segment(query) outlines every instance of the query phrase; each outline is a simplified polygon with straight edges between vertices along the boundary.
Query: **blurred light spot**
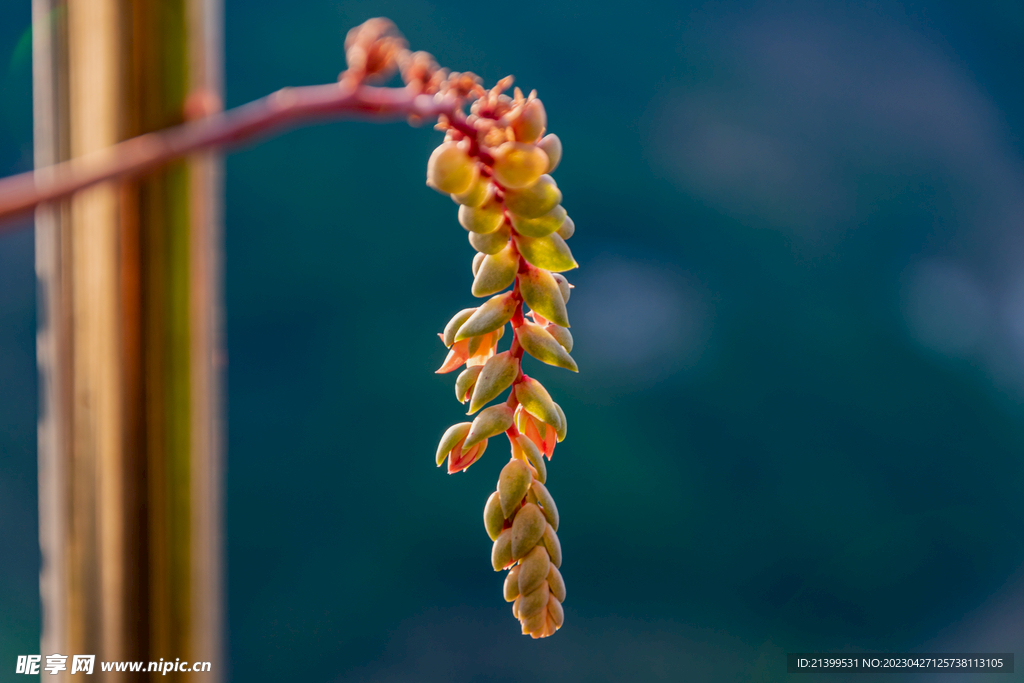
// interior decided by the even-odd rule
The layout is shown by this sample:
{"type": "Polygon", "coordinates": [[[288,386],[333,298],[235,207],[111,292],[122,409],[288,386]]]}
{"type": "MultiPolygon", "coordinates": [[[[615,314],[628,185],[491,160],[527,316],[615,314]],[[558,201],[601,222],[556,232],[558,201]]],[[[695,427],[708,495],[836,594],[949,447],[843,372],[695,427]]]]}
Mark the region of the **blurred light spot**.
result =
{"type": "Polygon", "coordinates": [[[936,261],[927,261],[912,268],[904,294],[904,315],[911,333],[919,343],[942,354],[952,356],[962,355],[975,349],[983,339],[990,328],[992,314],[990,301],[984,291],[967,272],[955,265],[936,261]]]}

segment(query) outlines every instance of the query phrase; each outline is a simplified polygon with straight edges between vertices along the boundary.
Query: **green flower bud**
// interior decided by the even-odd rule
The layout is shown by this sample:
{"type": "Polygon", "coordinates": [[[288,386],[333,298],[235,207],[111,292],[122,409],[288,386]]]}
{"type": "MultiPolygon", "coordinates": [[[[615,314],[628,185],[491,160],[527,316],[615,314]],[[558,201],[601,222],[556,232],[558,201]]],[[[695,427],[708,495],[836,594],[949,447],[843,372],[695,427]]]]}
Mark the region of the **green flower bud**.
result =
{"type": "Polygon", "coordinates": [[[516,376],[518,369],[518,361],[508,350],[494,356],[485,363],[473,389],[468,414],[474,413],[495,398],[511,385],[516,376]]]}
{"type": "Polygon", "coordinates": [[[530,308],[549,320],[562,327],[569,327],[569,324],[565,302],[561,295],[558,283],[550,272],[540,268],[529,268],[520,278],[520,291],[524,301],[530,308]]]}
{"type": "MultiPolygon", "coordinates": [[[[474,255],[472,263],[472,272],[475,278],[477,274],[482,263],[485,253],[478,253],[474,255]]],[[[470,233],[471,236],[475,233],[470,233]]]]}
{"type": "Polygon", "coordinates": [[[513,423],[513,410],[506,405],[502,404],[487,408],[480,412],[474,420],[462,448],[467,449],[479,442],[505,432],[513,423]]]}
{"type": "Polygon", "coordinates": [[[546,525],[541,541],[550,556],[552,564],[556,567],[560,567],[562,560],[562,555],[560,543],[556,533],[550,525],[546,525]]]}
{"type": "Polygon", "coordinates": [[[543,328],[568,352],[571,352],[573,345],[573,339],[569,330],[553,323],[550,323],[543,328]]]}
{"type": "Polygon", "coordinates": [[[427,170],[427,184],[440,192],[452,194],[459,194],[468,190],[478,176],[478,166],[456,142],[445,142],[436,148],[432,153],[428,161],[427,170]]]}
{"type": "Polygon", "coordinates": [[[504,599],[508,602],[514,602],[519,597],[520,593],[518,583],[518,578],[521,572],[520,566],[516,565],[511,568],[505,579],[503,589],[504,599]]]}
{"type": "Polygon", "coordinates": [[[494,541],[499,537],[504,527],[504,516],[501,510],[499,498],[497,492],[493,492],[486,502],[483,515],[485,528],[489,537],[494,541]]]}
{"type": "Polygon", "coordinates": [[[532,477],[527,466],[523,462],[513,459],[503,468],[499,476],[497,490],[503,514],[506,519],[510,518],[516,510],[532,484],[532,477]]]}
{"type": "Polygon", "coordinates": [[[526,619],[541,612],[546,608],[550,593],[548,585],[545,579],[532,593],[522,594],[519,605],[519,614],[521,619],[526,619]]]}
{"type": "Polygon", "coordinates": [[[538,419],[557,428],[561,424],[559,415],[554,403],[546,389],[537,381],[531,378],[525,378],[515,386],[516,398],[525,410],[538,419]]]}
{"type": "Polygon", "coordinates": [[[546,173],[552,173],[559,164],[562,156],[562,145],[560,140],[556,134],[548,134],[542,138],[537,146],[546,153],[549,161],[546,173]]]}
{"type": "Polygon", "coordinates": [[[535,238],[524,235],[514,236],[519,252],[531,265],[554,272],[562,272],[578,267],[567,244],[555,232],[545,237],[535,238]]]}
{"type": "Polygon", "coordinates": [[[557,568],[551,563],[547,579],[552,596],[560,602],[564,602],[566,598],[565,584],[562,576],[557,568]]]}
{"type": "Polygon", "coordinates": [[[543,133],[546,127],[547,120],[545,108],[539,98],[528,101],[517,117],[512,122],[512,127],[516,140],[522,142],[533,143],[537,141],[543,133]]]}
{"type": "Polygon", "coordinates": [[[527,436],[520,434],[513,443],[513,454],[518,457],[517,453],[521,453],[528,463],[533,466],[537,473],[536,481],[543,483],[546,481],[546,463],[538,447],[527,436]]]}
{"type": "Polygon", "coordinates": [[[511,565],[513,561],[511,554],[511,529],[505,529],[500,534],[492,546],[492,566],[495,571],[499,571],[511,565]]]}
{"type": "MultiPolygon", "coordinates": [[[[532,503],[527,503],[515,516],[512,527],[512,553],[514,560],[523,557],[540,542],[547,524],[543,513],[538,506],[532,503]]],[[[511,462],[521,462],[515,460],[511,462]]]]}
{"type": "Polygon", "coordinates": [[[494,178],[503,188],[512,189],[521,189],[534,184],[545,171],[549,161],[545,153],[534,145],[521,142],[505,142],[493,151],[494,162],[493,166],[494,178]]]}
{"type": "Polygon", "coordinates": [[[517,337],[524,350],[538,360],[547,364],[578,372],[578,368],[576,363],[562,345],[544,328],[532,323],[525,322],[517,329],[517,337]]]}
{"type": "Polygon", "coordinates": [[[504,220],[503,210],[500,203],[492,200],[487,204],[479,208],[475,208],[463,205],[458,209],[458,222],[468,231],[480,234],[489,234],[497,230],[502,224],[504,220]]]}
{"type": "Polygon", "coordinates": [[[510,217],[513,228],[521,235],[536,238],[543,238],[557,231],[567,218],[566,209],[558,205],[537,218],[525,218],[513,213],[510,217]]]}
{"type": "Polygon", "coordinates": [[[560,601],[558,600],[552,595],[547,605],[548,612],[556,628],[560,628],[564,622],[564,612],[560,601]]]}
{"type": "Polygon", "coordinates": [[[474,296],[481,297],[492,295],[505,289],[513,284],[519,264],[519,259],[510,241],[504,249],[493,255],[485,255],[479,270],[476,274],[471,291],[474,296]]]}
{"type": "Polygon", "coordinates": [[[565,276],[560,273],[553,273],[552,276],[558,284],[559,290],[565,303],[568,303],[570,297],[572,286],[565,277],[565,276]]]}
{"type": "Polygon", "coordinates": [[[554,403],[555,407],[560,417],[560,424],[555,426],[557,438],[557,442],[561,442],[565,439],[567,432],[567,421],[563,410],[558,403],[554,403]]]}
{"type": "Polygon", "coordinates": [[[530,493],[535,495],[538,502],[547,521],[551,526],[554,531],[557,531],[559,520],[558,511],[553,498],[544,485],[535,481],[531,486],[530,493]]]}
{"type": "Polygon", "coordinates": [[[452,426],[445,432],[440,441],[436,455],[436,462],[437,466],[441,466],[448,455],[456,445],[464,439],[467,435],[471,426],[470,422],[464,422],[452,426]]]}
{"type": "Polygon", "coordinates": [[[543,174],[533,185],[517,190],[507,189],[504,195],[505,206],[510,212],[524,218],[536,218],[543,215],[561,203],[562,195],[551,175],[543,174]]]}
{"type": "Polygon", "coordinates": [[[482,365],[476,365],[466,368],[458,377],[455,384],[455,391],[457,399],[460,403],[465,403],[469,398],[472,392],[483,367],[482,365]]]}
{"type": "Polygon", "coordinates": [[[460,311],[448,322],[444,330],[442,340],[446,347],[450,348],[456,340],[455,336],[461,326],[476,312],[477,308],[468,308],[460,311]]]}
{"type": "Polygon", "coordinates": [[[511,234],[510,228],[507,224],[503,224],[499,229],[486,235],[470,232],[468,236],[471,246],[477,251],[484,254],[496,254],[506,247],[509,241],[511,234]]]}
{"type": "Polygon", "coordinates": [[[511,292],[493,297],[479,307],[461,326],[455,336],[455,342],[471,337],[479,336],[498,329],[507,323],[514,313],[518,302],[511,292]]]}
{"type": "Polygon", "coordinates": [[[545,549],[541,546],[536,546],[519,561],[518,584],[518,594],[524,594],[532,593],[546,580],[551,568],[550,560],[545,549]]]}
{"type": "Polygon", "coordinates": [[[574,223],[570,216],[566,216],[566,219],[556,231],[556,232],[563,240],[567,240],[574,235],[575,228],[574,223]]]}
{"type": "Polygon", "coordinates": [[[495,189],[493,185],[488,178],[479,175],[468,190],[461,194],[451,194],[452,199],[458,204],[477,208],[482,206],[488,202],[493,196],[495,189]]]}

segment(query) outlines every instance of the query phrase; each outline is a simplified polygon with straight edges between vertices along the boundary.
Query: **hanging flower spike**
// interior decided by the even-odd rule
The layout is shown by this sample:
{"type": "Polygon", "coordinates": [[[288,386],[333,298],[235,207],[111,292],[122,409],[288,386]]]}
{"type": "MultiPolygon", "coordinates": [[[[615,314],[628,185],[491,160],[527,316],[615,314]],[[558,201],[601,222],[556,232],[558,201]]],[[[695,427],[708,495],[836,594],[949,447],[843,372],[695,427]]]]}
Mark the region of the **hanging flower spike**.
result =
{"type": "Polygon", "coordinates": [[[566,242],[576,229],[561,204],[563,196],[551,175],[563,156],[560,140],[553,134],[544,135],[547,123],[546,111],[534,92],[525,98],[518,87],[510,97],[511,76],[485,91],[473,74],[452,74],[439,87],[439,92],[460,92],[471,103],[469,115],[440,120],[438,127],[446,136],[427,162],[427,185],[450,196],[459,206],[457,219],[477,253],[472,264],[474,296],[488,299],[478,307],[464,309],[454,316],[439,336],[450,352],[439,372],[449,372],[466,365],[454,384],[457,401],[467,403],[474,422],[455,425],[445,433],[437,453],[439,467],[447,457],[450,472],[461,471],[480,458],[488,439],[505,431],[512,453],[484,510],[484,527],[493,542],[491,563],[495,571],[509,570],[502,590],[525,634],[535,638],[550,636],[563,625],[565,585],[560,572],[562,557],[557,531],[560,516],[547,486],[547,460],[566,433],[565,414],[540,383],[524,374],[521,365],[525,353],[549,365],[577,371],[566,306],[571,287],[561,272],[577,267],[566,242]],[[513,332],[509,350],[497,352],[497,342],[509,322],[513,332]],[[484,407],[509,389],[506,402],[484,407]]]}

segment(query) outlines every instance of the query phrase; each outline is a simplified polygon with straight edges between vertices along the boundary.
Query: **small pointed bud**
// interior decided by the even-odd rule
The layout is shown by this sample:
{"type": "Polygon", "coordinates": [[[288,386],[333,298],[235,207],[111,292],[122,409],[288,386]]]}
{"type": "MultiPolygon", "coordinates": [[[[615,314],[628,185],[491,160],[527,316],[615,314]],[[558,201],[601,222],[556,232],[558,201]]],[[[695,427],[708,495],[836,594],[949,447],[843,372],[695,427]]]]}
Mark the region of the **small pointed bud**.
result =
{"type": "Polygon", "coordinates": [[[568,316],[564,300],[561,295],[558,284],[551,273],[541,268],[529,268],[520,278],[520,292],[526,304],[545,318],[562,327],[569,327],[568,316]]]}
{"type": "Polygon", "coordinates": [[[515,279],[519,261],[512,244],[508,242],[505,248],[496,254],[485,256],[473,282],[471,293],[477,297],[483,297],[495,294],[512,285],[515,279]]]}
{"type": "Polygon", "coordinates": [[[508,323],[516,309],[518,301],[511,291],[505,294],[493,297],[479,307],[466,321],[459,329],[455,336],[455,342],[475,336],[479,336],[498,329],[508,323]]]}
{"type": "Polygon", "coordinates": [[[561,566],[562,558],[562,553],[560,543],[556,533],[550,525],[546,525],[541,541],[550,556],[552,564],[557,568],[561,566]]]}
{"type": "Polygon", "coordinates": [[[482,456],[489,442],[485,440],[467,449],[463,449],[463,443],[456,444],[451,452],[448,461],[448,474],[452,474],[465,470],[474,463],[482,456]]]}
{"type": "MultiPolygon", "coordinates": [[[[525,615],[521,618],[522,634],[528,634],[534,639],[539,638],[546,628],[547,618],[546,606],[538,612],[527,616],[525,615]]],[[[522,599],[524,605],[526,599],[524,595],[522,599]]]]}
{"type": "Polygon", "coordinates": [[[567,244],[556,232],[545,237],[534,238],[523,235],[514,236],[519,252],[531,265],[554,272],[561,272],[570,270],[578,267],[567,244]]]}
{"type": "Polygon", "coordinates": [[[494,356],[486,362],[476,382],[471,398],[468,414],[474,413],[499,395],[512,384],[518,370],[518,361],[508,350],[494,356]]]}
{"type": "Polygon", "coordinates": [[[542,216],[560,204],[562,200],[562,195],[551,175],[544,174],[539,177],[538,181],[529,187],[518,190],[508,189],[504,195],[504,203],[509,212],[524,218],[536,218],[542,216]]]}
{"type": "Polygon", "coordinates": [[[515,618],[519,619],[519,606],[523,597],[520,595],[515,598],[513,602],[512,607],[513,614],[515,618]]]}
{"type": "Polygon", "coordinates": [[[502,470],[499,476],[497,490],[502,511],[506,519],[511,518],[532,484],[532,477],[527,466],[519,460],[511,460],[502,470]]]}
{"type": "Polygon", "coordinates": [[[458,376],[455,386],[455,391],[457,399],[461,403],[465,403],[471,395],[483,367],[481,364],[476,366],[468,367],[458,376]]]}
{"type": "Polygon", "coordinates": [[[557,231],[568,217],[564,208],[560,204],[537,218],[525,218],[513,213],[510,217],[513,228],[521,235],[536,238],[543,238],[557,231]]]}
{"type": "Polygon", "coordinates": [[[537,481],[543,484],[546,480],[546,464],[538,447],[524,433],[516,438],[513,446],[519,450],[537,473],[537,481]]]}
{"type": "Polygon", "coordinates": [[[501,510],[500,501],[497,492],[493,492],[486,502],[484,510],[484,524],[488,535],[492,541],[496,540],[502,531],[504,526],[504,516],[501,510]]]}
{"type": "Polygon", "coordinates": [[[455,336],[459,329],[473,314],[477,310],[475,307],[461,310],[448,322],[444,330],[443,339],[445,346],[450,348],[455,341],[455,336]]]}
{"type": "Polygon", "coordinates": [[[436,148],[432,153],[428,161],[427,170],[427,184],[440,192],[451,194],[459,194],[469,190],[471,186],[478,176],[478,166],[456,142],[445,142],[436,148]]]}
{"type": "Polygon", "coordinates": [[[560,601],[555,598],[552,593],[547,606],[547,609],[556,628],[560,628],[564,622],[564,612],[560,601]]]}
{"type": "Polygon", "coordinates": [[[576,363],[562,345],[545,329],[535,324],[525,322],[517,329],[517,337],[520,343],[527,353],[544,363],[577,372],[578,368],[576,363]]]}
{"type": "Polygon", "coordinates": [[[458,220],[461,226],[471,232],[486,235],[498,230],[504,221],[504,217],[501,204],[493,199],[489,203],[479,208],[475,208],[463,205],[458,209],[458,220]]]}
{"type": "Polygon", "coordinates": [[[575,229],[574,221],[567,215],[565,220],[557,230],[556,232],[563,240],[567,240],[573,236],[575,229]]]}
{"type": "Polygon", "coordinates": [[[566,598],[565,584],[562,576],[557,568],[551,564],[547,578],[552,596],[559,600],[559,602],[564,602],[566,598]]]}
{"type": "Polygon", "coordinates": [[[518,582],[518,578],[521,573],[521,567],[517,565],[511,568],[504,581],[503,591],[504,599],[508,602],[514,602],[519,597],[520,593],[518,582]]]}
{"type": "Polygon", "coordinates": [[[543,422],[556,427],[561,422],[554,403],[547,391],[538,381],[531,378],[524,378],[521,382],[517,383],[515,389],[517,399],[526,411],[543,422]]]}
{"type": "Polygon", "coordinates": [[[474,257],[472,263],[472,272],[475,277],[479,271],[479,269],[485,256],[485,253],[477,253],[474,257]]]}
{"type": "Polygon", "coordinates": [[[563,327],[550,323],[543,328],[568,352],[571,352],[573,345],[573,339],[569,330],[563,327]]]}
{"type": "Polygon", "coordinates": [[[506,405],[501,404],[487,408],[480,412],[474,420],[465,441],[463,448],[468,448],[483,440],[505,432],[513,423],[513,410],[506,405]]]}
{"type": "Polygon", "coordinates": [[[512,527],[512,552],[514,560],[523,557],[534,548],[543,536],[547,523],[543,513],[537,505],[528,502],[516,515],[512,527]]]}
{"type": "Polygon", "coordinates": [[[519,189],[527,187],[535,183],[546,170],[549,162],[546,154],[540,149],[534,145],[520,142],[507,142],[497,147],[493,152],[494,162],[493,166],[494,178],[502,187],[510,189],[519,189]]]}
{"type": "Polygon", "coordinates": [[[462,365],[469,357],[469,340],[463,340],[453,344],[443,364],[434,374],[444,374],[453,371],[462,365]]]}
{"type": "Polygon", "coordinates": [[[553,273],[552,276],[558,284],[560,292],[564,301],[568,303],[573,286],[568,282],[564,275],[560,273],[553,273]]]}
{"type": "Polygon", "coordinates": [[[519,610],[520,618],[524,619],[528,619],[532,616],[542,612],[546,608],[550,593],[546,579],[533,591],[522,595],[519,605],[519,610]]]}
{"type": "Polygon", "coordinates": [[[477,208],[482,206],[488,202],[493,196],[495,189],[493,185],[488,178],[479,175],[468,190],[461,194],[452,194],[452,199],[458,204],[477,208]]]}
{"type": "Polygon", "coordinates": [[[550,493],[542,483],[534,482],[531,486],[530,492],[536,496],[537,500],[546,519],[554,531],[557,531],[559,520],[558,510],[554,500],[550,493]]]}
{"type": "Polygon", "coordinates": [[[534,99],[527,102],[516,118],[512,122],[512,127],[516,140],[521,142],[534,143],[543,135],[547,121],[545,108],[539,99],[534,99]]]}
{"type": "Polygon", "coordinates": [[[456,445],[463,441],[468,434],[472,423],[464,422],[452,426],[445,432],[440,441],[436,454],[436,462],[437,466],[441,466],[448,455],[456,445]]]}
{"type": "Polygon", "coordinates": [[[556,134],[548,134],[542,138],[538,145],[546,154],[549,161],[546,173],[552,173],[558,166],[562,157],[562,145],[560,140],[556,134]]]}
{"type": "Polygon", "coordinates": [[[560,418],[560,424],[555,427],[556,431],[557,441],[562,442],[565,438],[567,434],[567,421],[563,410],[559,404],[555,403],[555,406],[560,418]]]}
{"type": "Polygon", "coordinates": [[[495,254],[499,252],[508,245],[511,234],[511,230],[507,224],[503,224],[499,229],[486,235],[470,232],[468,236],[469,241],[472,247],[477,251],[484,254],[495,254]]]}
{"type": "Polygon", "coordinates": [[[550,560],[545,549],[541,546],[536,546],[525,555],[519,563],[518,582],[518,593],[523,595],[534,592],[546,580],[551,568],[550,560]]]}
{"type": "Polygon", "coordinates": [[[499,571],[509,566],[513,563],[511,552],[511,529],[505,529],[500,534],[492,546],[492,555],[491,559],[494,570],[499,571]]]}
{"type": "Polygon", "coordinates": [[[497,341],[497,331],[493,331],[488,333],[471,337],[469,341],[468,353],[471,358],[482,356],[487,356],[482,360],[486,361],[490,356],[489,350],[494,347],[497,341]]]}

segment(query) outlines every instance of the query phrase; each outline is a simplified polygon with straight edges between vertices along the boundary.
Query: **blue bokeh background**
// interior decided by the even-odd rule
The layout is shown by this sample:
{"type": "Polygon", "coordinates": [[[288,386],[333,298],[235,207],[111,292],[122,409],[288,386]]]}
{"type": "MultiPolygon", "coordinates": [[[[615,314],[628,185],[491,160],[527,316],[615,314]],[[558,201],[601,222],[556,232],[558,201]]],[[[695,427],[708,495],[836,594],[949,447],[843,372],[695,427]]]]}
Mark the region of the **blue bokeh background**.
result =
{"type": "MultiPolygon", "coordinates": [[[[567,412],[571,432],[549,467],[549,487],[560,504],[567,593],[565,629],[546,641],[525,640],[502,597],[479,514],[505,459],[497,443],[467,474],[450,478],[432,465],[435,442],[449,424],[463,419],[448,376],[433,375],[445,354],[435,335],[454,312],[471,304],[470,249],[451,202],[423,186],[425,162],[441,135],[427,128],[345,122],[298,130],[228,156],[226,223],[229,441],[227,523],[229,669],[235,681],[782,681],[787,651],[1010,652],[1024,643],[1024,203],[1024,10],[1019,2],[742,2],[674,3],[526,2],[515,4],[228,0],[226,10],[226,104],[236,106],[283,86],[332,81],[343,67],[342,36],[371,15],[392,17],[415,48],[431,51],[443,65],[537,89],[566,151],[556,176],[578,231],[570,242],[580,266],[569,308],[581,374],[534,368],[567,412]]],[[[31,233],[0,236],[0,663],[38,648],[34,313],[31,233]]],[[[28,170],[31,160],[30,2],[9,0],[0,7],[0,173],[28,170]]]]}

